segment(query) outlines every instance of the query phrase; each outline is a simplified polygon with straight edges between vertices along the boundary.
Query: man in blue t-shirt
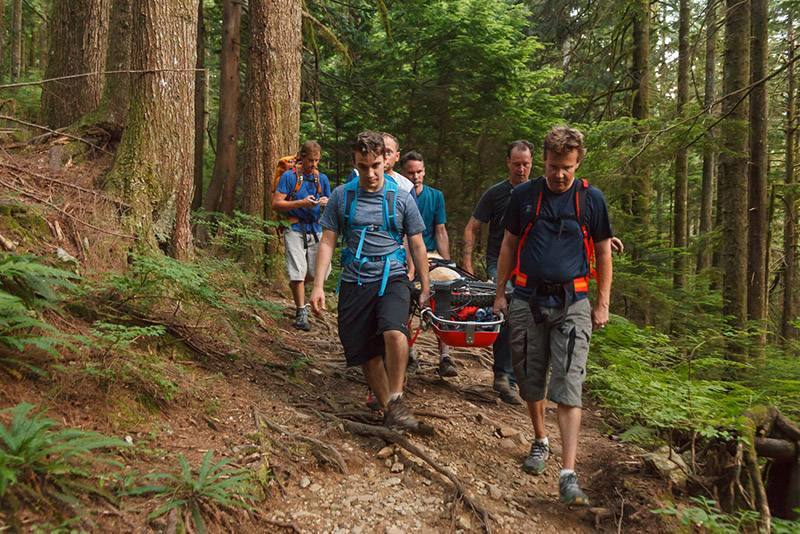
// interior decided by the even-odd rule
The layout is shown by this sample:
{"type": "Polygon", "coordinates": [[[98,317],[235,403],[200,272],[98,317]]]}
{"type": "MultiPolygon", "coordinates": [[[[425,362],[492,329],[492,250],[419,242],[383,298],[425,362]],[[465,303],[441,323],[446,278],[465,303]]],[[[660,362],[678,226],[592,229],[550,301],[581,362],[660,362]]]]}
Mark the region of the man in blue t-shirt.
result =
{"type": "Polygon", "coordinates": [[[353,145],[354,163],[359,173],[359,181],[336,187],[321,221],[323,228],[310,304],[317,315],[326,307],[322,278],[331,261],[338,237],[343,234],[342,268],[337,317],[338,331],[344,350],[347,366],[361,366],[365,377],[380,406],[385,410],[384,425],[410,430],[418,425],[416,419],[404,402],[403,393],[408,354],[407,323],[411,294],[411,284],[406,273],[403,237],[407,237],[411,255],[420,275],[421,291],[418,304],[421,308],[428,304],[430,293],[424,243],[421,236],[424,224],[414,201],[408,192],[401,190],[384,175],[385,144],[381,135],[375,132],[361,132],[353,145]]]}
{"type": "Polygon", "coordinates": [[[585,155],[584,136],[580,131],[564,126],[555,126],[545,136],[543,151],[545,176],[514,187],[502,224],[505,230],[498,260],[497,293],[493,311],[506,314],[510,327],[512,362],[522,398],[526,401],[534,430],[534,441],[521,469],[528,473],[542,474],[549,455],[549,445],[545,430],[545,408],[548,399],[558,404],[557,419],[562,441],[562,468],[559,480],[560,501],[569,504],[588,504],[588,499],[579,486],[575,468],[582,406],[581,389],[585,378],[590,338],[593,330],[604,327],[608,320],[612,274],[612,232],[604,194],[583,180],[576,180],[574,175],[585,155]],[[592,248],[596,262],[597,298],[592,307],[588,299],[588,280],[592,271],[592,248]],[[514,297],[510,305],[506,302],[504,287],[513,274],[514,297]]]}
{"type": "MultiPolygon", "coordinates": [[[[299,154],[300,161],[294,167],[281,175],[271,203],[273,210],[283,213],[291,224],[284,232],[286,259],[286,267],[296,308],[295,328],[310,331],[309,314],[305,304],[305,282],[313,282],[316,258],[322,231],[319,221],[322,208],[326,206],[331,193],[329,181],[326,175],[319,172],[317,167],[321,157],[321,147],[316,141],[308,140],[301,147],[299,154]]],[[[330,273],[329,269],[325,275],[325,279],[330,273]]]]}

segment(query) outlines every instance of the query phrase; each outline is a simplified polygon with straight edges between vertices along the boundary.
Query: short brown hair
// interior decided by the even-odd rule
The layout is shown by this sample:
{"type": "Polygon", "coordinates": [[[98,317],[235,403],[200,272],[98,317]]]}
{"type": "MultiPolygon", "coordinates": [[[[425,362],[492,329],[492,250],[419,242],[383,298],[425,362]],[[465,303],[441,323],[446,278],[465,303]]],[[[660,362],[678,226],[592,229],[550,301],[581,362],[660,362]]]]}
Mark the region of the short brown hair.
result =
{"type": "Polygon", "coordinates": [[[582,161],[586,153],[586,149],[584,145],[584,134],[578,130],[564,125],[559,125],[551,128],[544,138],[543,149],[543,157],[546,158],[548,151],[561,155],[566,154],[574,150],[578,150],[578,162],[582,161]]]}
{"type": "Polygon", "coordinates": [[[534,145],[530,142],[526,140],[517,140],[510,143],[507,149],[507,158],[510,159],[511,154],[513,150],[523,151],[521,152],[528,151],[533,153],[534,145]]]}
{"type": "Polygon", "coordinates": [[[388,138],[392,140],[395,144],[396,145],[398,150],[399,150],[400,146],[399,147],[399,142],[395,136],[391,134],[386,132],[382,132],[381,135],[384,139],[388,138]]]}
{"type": "Polygon", "coordinates": [[[322,154],[321,153],[321,147],[317,141],[313,140],[306,140],[302,145],[298,154],[301,159],[306,156],[318,153],[322,154]]]}
{"type": "Polygon", "coordinates": [[[355,139],[352,145],[353,156],[358,152],[364,156],[370,154],[383,157],[385,156],[385,143],[381,134],[373,131],[366,131],[358,134],[355,139]]]}

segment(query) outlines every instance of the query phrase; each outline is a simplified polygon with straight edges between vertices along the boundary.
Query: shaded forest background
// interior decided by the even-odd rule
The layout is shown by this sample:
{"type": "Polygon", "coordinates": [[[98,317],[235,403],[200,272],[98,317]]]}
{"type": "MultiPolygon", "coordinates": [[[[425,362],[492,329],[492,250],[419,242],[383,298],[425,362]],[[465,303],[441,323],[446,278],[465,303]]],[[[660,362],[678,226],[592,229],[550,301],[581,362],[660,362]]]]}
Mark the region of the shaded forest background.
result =
{"type": "MultiPolygon", "coordinates": [[[[50,149],[51,166],[113,153],[113,166],[94,185],[121,197],[130,206],[125,225],[140,239],[178,259],[193,262],[212,236],[230,230],[230,220],[250,230],[237,253],[250,270],[270,281],[281,278],[282,264],[270,203],[272,173],[278,158],[295,152],[303,139],[314,138],[324,147],[320,168],[337,186],[351,170],[348,141],[365,128],[390,132],[399,139],[401,151],[416,150],[426,157],[426,184],[444,191],[454,259],[460,258],[460,235],[483,190],[506,177],[505,150],[511,140],[525,138],[537,145],[551,125],[564,122],[587,133],[588,153],[579,173],[606,193],[615,232],[625,243],[626,253],[616,258],[612,308],[617,326],[602,336],[591,386],[598,397],[647,438],[681,431],[683,441],[722,435],[720,428],[737,428],[736,416],[756,403],[775,404],[790,415],[800,413],[797,203],[797,22],[800,1],[751,0],[651,2],[647,0],[581,1],[521,0],[249,0],[0,0],[0,136],[5,144],[67,140],[50,149]],[[637,380],[661,384],[662,390],[635,399],[637,380]],[[706,395],[715,406],[693,406],[693,396],[706,395]],[[658,412],[662,404],[677,405],[673,413],[658,412]]],[[[718,496],[729,512],[740,505],[733,494],[718,496]]]]}

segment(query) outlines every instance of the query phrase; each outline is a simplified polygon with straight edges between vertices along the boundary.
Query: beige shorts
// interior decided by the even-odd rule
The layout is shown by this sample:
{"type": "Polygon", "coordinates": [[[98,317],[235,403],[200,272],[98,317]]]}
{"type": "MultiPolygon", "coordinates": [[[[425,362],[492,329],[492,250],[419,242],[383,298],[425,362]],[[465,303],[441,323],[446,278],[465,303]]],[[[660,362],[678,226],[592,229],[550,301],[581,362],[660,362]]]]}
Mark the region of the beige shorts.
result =
{"type": "Polygon", "coordinates": [[[535,325],[528,302],[515,298],[510,305],[509,314],[512,360],[516,379],[520,389],[520,395],[525,401],[534,402],[547,398],[554,402],[570,406],[582,406],[582,385],[586,376],[586,367],[592,330],[591,307],[588,298],[570,304],[562,321],[563,307],[541,307],[542,313],[554,326],[548,326],[548,321],[535,325]],[[548,386],[548,369],[550,377],[548,386]]]}
{"type": "MultiPolygon", "coordinates": [[[[317,252],[322,233],[316,233],[312,232],[305,235],[306,244],[304,246],[304,237],[301,232],[286,228],[284,231],[284,238],[286,257],[286,270],[290,281],[305,281],[307,273],[313,279],[315,269],[317,252]]],[[[327,278],[331,271],[331,267],[329,265],[325,278],[327,278]]]]}

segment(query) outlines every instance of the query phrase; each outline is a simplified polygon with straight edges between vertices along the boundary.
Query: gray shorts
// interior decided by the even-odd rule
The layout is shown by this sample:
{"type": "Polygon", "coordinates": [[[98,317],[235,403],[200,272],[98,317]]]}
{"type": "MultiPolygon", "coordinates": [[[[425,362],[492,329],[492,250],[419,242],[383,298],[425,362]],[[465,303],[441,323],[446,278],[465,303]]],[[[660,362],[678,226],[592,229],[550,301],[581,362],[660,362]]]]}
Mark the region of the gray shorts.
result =
{"type": "Polygon", "coordinates": [[[588,299],[582,299],[570,305],[563,321],[559,321],[564,313],[562,308],[541,307],[542,315],[557,326],[548,326],[548,321],[538,325],[534,324],[528,301],[514,298],[509,309],[509,320],[511,331],[511,341],[512,361],[521,396],[525,401],[534,402],[547,398],[554,402],[570,406],[582,406],[582,385],[586,375],[586,366],[592,329],[590,304],[588,299]],[[550,370],[549,388],[547,382],[548,370],[550,370]]]}
{"type": "MultiPolygon", "coordinates": [[[[286,257],[286,270],[290,281],[304,281],[307,273],[313,279],[315,269],[317,252],[322,233],[316,233],[316,240],[313,232],[306,234],[305,237],[307,244],[307,249],[304,245],[304,235],[300,232],[288,228],[284,230],[284,238],[286,257]]],[[[331,271],[330,265],[326,274],[326,280],[331,271]]]]}

